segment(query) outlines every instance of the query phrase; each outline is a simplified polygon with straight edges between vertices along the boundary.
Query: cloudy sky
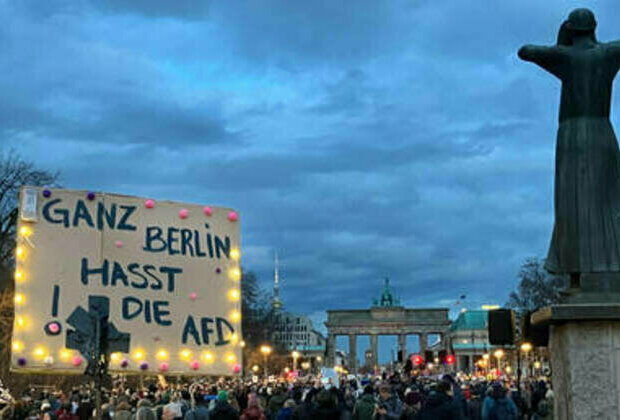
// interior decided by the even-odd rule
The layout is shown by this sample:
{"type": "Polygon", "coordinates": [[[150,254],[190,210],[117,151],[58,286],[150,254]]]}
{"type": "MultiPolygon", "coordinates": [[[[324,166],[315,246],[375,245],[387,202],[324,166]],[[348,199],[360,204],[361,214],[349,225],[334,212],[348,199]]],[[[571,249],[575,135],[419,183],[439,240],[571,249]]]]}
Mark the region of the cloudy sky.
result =
{"type": "Polygon", "coordinates": [[[504,303],[525,257],[545,256],[552,227],[553,166],[559,83],[541,70],[518,60],[515,53],[523,43],[554,43],[560,23],[574,7],[589,6],[598,14],[600,40],[620,38],[618,1],[576,1],[349,0],[260,0],[242,1],[182,0],[0,0],[0,134],[2,149],[12,148],[42,168],[60,171],[62,186],[233,207],[241,210],[245,269],[255,271],[265,285],[271,281],[275,249],[282,259],[284,305],[319,320],[328,308],[366,308],[380,289],[383,276],[388,276],[406,305],[428,307],[451,305],[463,293],[470,308],[485,303],[504,303]]]}

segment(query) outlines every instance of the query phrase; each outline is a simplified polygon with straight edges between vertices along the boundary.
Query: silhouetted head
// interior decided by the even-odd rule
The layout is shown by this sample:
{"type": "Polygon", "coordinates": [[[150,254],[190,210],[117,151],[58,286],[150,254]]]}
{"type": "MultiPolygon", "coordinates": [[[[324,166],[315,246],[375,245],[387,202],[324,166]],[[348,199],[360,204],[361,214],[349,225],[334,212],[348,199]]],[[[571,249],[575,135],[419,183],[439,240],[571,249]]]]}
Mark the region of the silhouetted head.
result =
{"type": "Polygon", "coordinates": [[[591,10],[584,8],[580,8],[572,11],[568,18],[567,28],[576,33],[587,33],[594,32],[596,28],[597,24],[594,14],[591,10]]]}

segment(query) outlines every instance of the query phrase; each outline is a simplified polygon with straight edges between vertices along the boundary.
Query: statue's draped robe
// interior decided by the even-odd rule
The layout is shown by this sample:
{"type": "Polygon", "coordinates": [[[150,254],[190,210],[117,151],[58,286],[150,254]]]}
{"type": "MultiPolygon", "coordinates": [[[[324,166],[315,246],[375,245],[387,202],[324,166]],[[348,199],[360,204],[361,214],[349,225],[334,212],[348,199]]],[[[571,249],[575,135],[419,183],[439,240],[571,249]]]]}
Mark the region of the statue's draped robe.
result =
{"type": "Polygon", "coordinates": [[[559,128],[557,133],[554,201],[555,207],[555,223],[549,251],[545,267],[549,272],[561,274],[568,273],[613,272],[620,271],[620,154],[617,140],[609,119],[613,80],[620,66],[620,42],[608,43],[594,43],[588,48],[576,46],[561,46],[549,47],[527,46],[520,51],[521,58],[534,62],[562,80],[562,91],[559,128]]]}

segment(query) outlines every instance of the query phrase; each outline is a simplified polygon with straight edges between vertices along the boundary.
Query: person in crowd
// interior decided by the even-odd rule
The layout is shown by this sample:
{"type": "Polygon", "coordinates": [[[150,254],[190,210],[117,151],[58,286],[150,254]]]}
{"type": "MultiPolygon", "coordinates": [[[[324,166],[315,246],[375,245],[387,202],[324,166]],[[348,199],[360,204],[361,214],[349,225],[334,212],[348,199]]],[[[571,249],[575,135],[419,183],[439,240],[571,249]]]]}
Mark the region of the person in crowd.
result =
{"type": "Polygon", "coordinates": [[[356,402],[354,407],[352,416],[352,420],[373,420],[375,412],[376,398],[375,400],[374,391],[372,385],[366,385],[364,388],[363,393],[360,399],[356,402]]]}
{"type": "Polygon", "coordinates": [[[228,394],[226,390],[220,390],[218,394],[217,399],[215,406],[210,413],[210,420],[238,420],[240,414],[228,403],[228,394]]]}
{"type": "Polygon", "coordinates": [[[422,402],[422,397],[419,391],[412,390],[409,389],[405,391],[405,396],[404,401],[399,420],[417,420],[421,410],[422,402]]]}
{"type": "Polygon", "coordinates": [[[313,409],[311,413],[311,418],[313,419],[336,420],[340,420],[340,412],[337,406],[337,402],[334,398],[332,393],[327,390],[323,389],[316,396],[316,405],[313,409]]]}
{"type": "Polygon", "coordinates": [[[248,399],[247,408],[243,412],[239,420],[266,420],[266,417],[263,411],[257,394],[253,392],[248,395],[248,399]]]}
{"type": "Polygon", "coordinates": [[[428,400],[421,410],[419,417],[420,420],[461,420],[462,418],[458,407],[454,403],[452,396],[452,387],[447,381],[441,381],[436,384],[435,389],[429,392],[428,400]]]}
{"type": "Polygon", "coordinates": [[[292,420],[293,411],[296,406],[295,402],[293,399],[290,399],[286,400],[282,409],[281,408],[277,414],[276,419],[277,420],[292,420]]]}
{"type": "Polygon", "coordinates": [[[518,416],[518,410],[515,404],[511,399],[507,397],[507,391],[500,382],[494,382],[491,387],[489,394],[485,399],[483,403],[482,416],[482,420],[517,420],[518,416]]]}
{"type": "Polygon", "coordinates": [[[402,407],[402,402],[396,393],[393,393],[389,384],[385,383],[379,386],[379,398],[375,410],[375,419],[380,420],[391,420],[399,418],[402,407]]]}

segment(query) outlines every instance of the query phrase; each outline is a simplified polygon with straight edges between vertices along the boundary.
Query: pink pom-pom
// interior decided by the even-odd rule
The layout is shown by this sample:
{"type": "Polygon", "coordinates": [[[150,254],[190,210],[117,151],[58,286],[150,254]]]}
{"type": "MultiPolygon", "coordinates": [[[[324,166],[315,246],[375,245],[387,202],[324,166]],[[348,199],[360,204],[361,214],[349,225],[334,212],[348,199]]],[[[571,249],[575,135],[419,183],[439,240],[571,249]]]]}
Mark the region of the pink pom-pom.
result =
{"type": "Polygon", "coordinates": [[[212,216],[213,212],[213,211],[212,207],[208,206],[205,206],[203,209],[204,214],[209,217],[212,216]]]}
{"type": "Polygon", "coordinates": [[[241,369],[241,366],[239,364],[235,364],[233,368],[233,372],[236,373],[240,373],[241,369]]]}
{"type": "Polygon", "coordinates": [[[169,369],[169,364],[165,362],[160,364],[160,371],[165,372],[169,369]]]}
{"type": "Polygon", "coordinates": [[[191,369],[196,370],[198,370],[200,368],[200,364],[199,361],[195,360],[190,364],[191,369]]]}
{"type": "Polygon", "coordinates": [[[123,246],[123,242],[119,240],[118,239],[115,243],[115,246],[118,248],[122,248],[123,246]]]}
{"type": "Polygon", "coordinates": [[[184,208],[179,211],[179,216],[181,219],[185,219],[187,218],[189,213],[187,209],[184,208]]]}
{"type": "Polygon", "coordinates": [[[147,209],[151,209],[153,208],[155,204],[154,200],[150,199],[149,199],[145,201],[145,206],[147,209]]]}
{"type": "Polygon", "coordinates": [[[236,222],[238,219],[238,213],[234,211],[233,211],[228,214],[228,220],[232,222],[236,222]]]}
{"type": "Polygon", "coordinates": [[[193,300],[196,300],[197,296],[198,295],[194,292],[190,294],[190,298],[193,300]]]}
{"type": "Polygon", "coordinates": [[[56,334],[59,332],[60,328],[59,324],[55,322],[51,322],[48,327],[50,332],[54,334],[56,334]]]}
{"type": "Polygon", "coordinates": [[[81,365],[83,360],[81,356],[76,355],[76,356],[73,357],[73,365],[76,366],[76,367],[81,365]]]}

